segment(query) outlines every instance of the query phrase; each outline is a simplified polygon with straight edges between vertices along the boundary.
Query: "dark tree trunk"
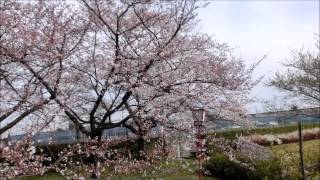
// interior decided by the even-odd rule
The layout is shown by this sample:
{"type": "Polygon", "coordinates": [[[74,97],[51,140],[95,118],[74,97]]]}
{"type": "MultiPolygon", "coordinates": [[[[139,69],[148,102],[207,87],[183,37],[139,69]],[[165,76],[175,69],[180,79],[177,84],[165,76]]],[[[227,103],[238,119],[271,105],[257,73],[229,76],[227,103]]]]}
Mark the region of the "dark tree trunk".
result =
{"type": "Polygon", "coordinates": [[[76,124],[74,129],[76,134],[76,138],[77,142],[80,142],[81,140],[79,127],[78,127],[76,124]]]}
{"type": "MultiPolygon", "coordinates": [[[[100,179],[100,178],[97,173],[98,171],[98,161],[99,161],[97,157],[95,155],[91,154],[89,157],[89,162],[91,165],[92,171],[91,178],[94,179],[100,179]]],[[[99,147],[102,139],[102,135],[103,131],[101,130],[95,129],[95,131],[90,132],[90,138],[93,139],[97,139],[98,141],[98,145],[99,147]]]]}
{"type": "Polygon", "coordinates": [[[143,137],[141,136],[140,135],[137,141],[138,147],[138,151],[139,155],[138,153],[138,158],[142,160],[143,159],[145,159],[144,151],[145,149],[145,141],[143,137]]]}
{"type": "Polygon", "coordinates": [[[96,139],[100,142],[102,140],[102,136],[103,132],[102,130],[97,130],[97,129],[94,131],[90,132],[90,138],[92,139],[96,139]]]}
{"type": "Polygon", "coordinates": [[[302,125],[301,118],[298,123],[299,133],[299,147],[300,163],[300,168],[302,175],[302,179],[305,180],[306,180],[306,177],[304,169],[305,169],[304,166],[303,150],[303,140],[302,129],[302,125]]]}

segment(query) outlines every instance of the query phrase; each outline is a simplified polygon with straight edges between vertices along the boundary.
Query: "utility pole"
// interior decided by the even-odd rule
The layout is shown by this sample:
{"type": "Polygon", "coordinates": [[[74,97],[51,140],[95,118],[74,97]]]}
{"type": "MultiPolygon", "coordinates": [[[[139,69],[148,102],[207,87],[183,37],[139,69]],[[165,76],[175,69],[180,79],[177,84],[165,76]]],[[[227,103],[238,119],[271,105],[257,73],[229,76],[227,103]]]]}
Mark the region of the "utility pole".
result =
{"type": "MultiPolygon", "coordinates": [[[[305,170],[304,166],[303,151],[303,141],[302,128],[302,124],[301,117],[298,121],[298,125],[299,139],[299,147],[300,163],[300,171],[301,169],[302,179],[305,180],[306,180],[305,170]]],[[[295,118],[297,118],[297,110],[298,110],[297,106],[293,106],[292,108],[295,118]]]]}
{"type": "Polygon", "coordinates": [[[198,180],[202,180],[202,161],[205,157],[205,151],[206,153],[205,144],[205,132],[203,123],[205,120],[205,113],[204,109],[197,109],[193,110],[194,123],[194,127],[196,128],[196,146],[197,150],[198,168],[198,180]]]}

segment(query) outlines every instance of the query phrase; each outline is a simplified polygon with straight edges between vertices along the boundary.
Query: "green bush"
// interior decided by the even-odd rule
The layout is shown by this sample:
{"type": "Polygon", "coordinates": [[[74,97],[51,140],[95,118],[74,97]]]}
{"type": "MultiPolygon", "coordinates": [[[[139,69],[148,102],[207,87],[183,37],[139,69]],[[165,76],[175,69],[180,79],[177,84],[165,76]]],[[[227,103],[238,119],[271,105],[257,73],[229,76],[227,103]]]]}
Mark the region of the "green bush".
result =
{"type": "Polygon", "coordinates": [[[225,180],[244,180],[242,179],[251,180],[259,180],[268,179],[272,180],[281,179],[281,167],[279,161],[272,160],[264,161],[257,161],[251,163],[253,169],[244,166],[238,163],[232,161],[225,155],[220,152],[218,152],[212,155],[211,155],[210,159],[206,162],[204,167],[207,172],[208,170],[212,176],[225,180]]]}

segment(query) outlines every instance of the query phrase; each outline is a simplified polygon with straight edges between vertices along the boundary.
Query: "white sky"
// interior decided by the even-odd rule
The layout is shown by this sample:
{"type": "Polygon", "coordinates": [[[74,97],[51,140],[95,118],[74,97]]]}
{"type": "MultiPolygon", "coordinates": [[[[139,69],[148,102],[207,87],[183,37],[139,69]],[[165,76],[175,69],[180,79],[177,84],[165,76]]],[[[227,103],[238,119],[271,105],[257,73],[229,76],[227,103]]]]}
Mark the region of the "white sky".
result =
{"type": "MultiPolygon", "coordinates": [[[[261,84],[254,88],[251,96],[264,99],[272,99],[273,96],[279,95],[279,92],[272,88],[265,87],[263,84],[269,78],[273,76],[275,72],[285,69],[280,65],[292,56],[290,52],[293,49],[310,49],[315,51],[315,33],[319,34],[319,0],[307,0],[301,1],[297,0],[267,1],[256,0],[236,1],[228,0],[230,1],[213,1],[207,6],[199,11],[201,31],[213,36],[213,38],[221,42],[226,42],[233,47],[237,48],[235,53],[241,56],[249,64],[255,62],[266,54],[267,57],[256,70],[254,77],[258,77],[266,75],[261,84]]],[[[249,106],[249,112],[263,111],[261,104],[256,103],[249,106]]]]}

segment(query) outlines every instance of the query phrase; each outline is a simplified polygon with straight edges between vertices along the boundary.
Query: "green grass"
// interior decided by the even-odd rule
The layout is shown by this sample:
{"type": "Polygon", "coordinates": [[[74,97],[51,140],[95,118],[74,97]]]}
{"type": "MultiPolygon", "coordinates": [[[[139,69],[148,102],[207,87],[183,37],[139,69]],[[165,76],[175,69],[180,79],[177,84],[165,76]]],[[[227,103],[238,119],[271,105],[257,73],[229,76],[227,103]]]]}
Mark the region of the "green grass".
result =
{"type": "MultiPolygon", "coordinates": [[[[148,180],[152,179],[157,180],[155,179],[170,180],[197,180],[198,178],[196,171],[196,161],[193,159],[184,159],[182,160],[174,160],[162,161],[158,164],[151,168],[143,172],[134,174],[126,175],[116,174],[111,177],[110,176],[110,180],[148,180]]],[[[25,177],[18,179],[21,180],[64,180],[64,178],[57,173],[48,173],[43,176],[39,176],[25,177]]],[[[107,179],[108,176],[109,178],[110,170],[108,171],[102,172],[102,179],[107,179]]],[[[203,180],[212,180],[215,178],[209,177],[204,177],[203,180]]]]}
{"type": "MultiPolygon", "coordinates": [[[[110,180],[148,180],[152,179],[157,180],[159,179],[164,180],[198,180],[198,176],[196,175],[183,175],[175,176],[169,175],[167,176],[160,176],[162,177],[154,176],[156,177],[150,176],[145,177],[129,176],[116,176],[111,178],[110,180]]],[[[206,180],[213,180],[216,178],[208,177],[204,177],[201,179],[206,180]]]]}
{"type": "Polygon", "coordinates": [[[47,173],[42,176],[31,176],[21,177],[17,179],[19,180],[43,180],[41,179],[46,180],[65,180],[65,178],[59,174],[57,173],[47,173]]]}
{"type": "MultiPolygon", "coordinates": [[[[141,180],[159,179],[166,180],[194,180],[198,179],[198,177],[196,173],[196,163],[195,159],[184,159],[182,160],[164,160],[160,162],[160,163],[149,169],[143,172],[134,174],[126,175],[115,175],[115,176],[110,179],[112,180],[136,180],[134,179],[141,180]]],[[[205,177],[202,179],[206,180],[213,179],[212,177],[205,177]]]]}
{"type": "MultiPolygon", "coordinates": [[[[300,177],[299,165],[300,161],[299,152],[299,147],[298,143],[291,143],[293,144],[288,144],[272,146],[270,147],[277,159],[281,160],[281,166],[286,169],[289,173],[295,177],[300,177]]],[[[319,152],[320,146],[320,140],[310,140],[312,141],[308,141],[304,142],[303,148],[304,152],[304,159],[307,175],[312,179],[320,179],[320,150],[319,152]]]]}

